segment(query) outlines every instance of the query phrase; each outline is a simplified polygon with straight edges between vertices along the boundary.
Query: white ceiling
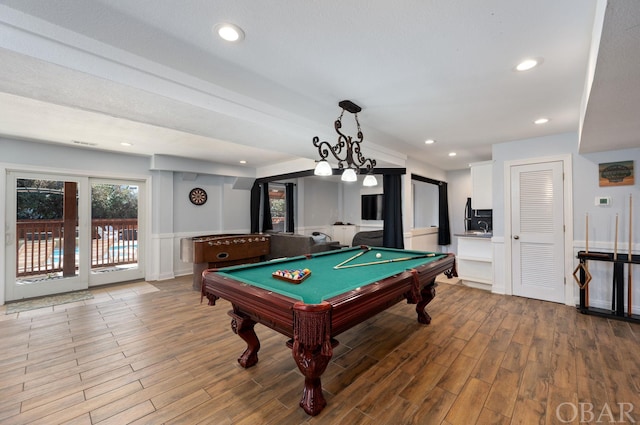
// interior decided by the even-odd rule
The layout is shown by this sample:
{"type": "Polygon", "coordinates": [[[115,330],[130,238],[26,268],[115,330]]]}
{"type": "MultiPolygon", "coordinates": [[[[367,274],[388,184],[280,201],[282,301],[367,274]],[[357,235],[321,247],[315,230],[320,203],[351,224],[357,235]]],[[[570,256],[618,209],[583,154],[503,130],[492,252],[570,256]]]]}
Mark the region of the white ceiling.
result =
{"type": "MultiPolygon", "coordinates": [[[[582,114],[581,153],[640,147],[640,120],[636,119],[640,98],[640,4],[637,0],[609,0],[603,24],[598,0],[448,0],[355,1],[333,0],[286,1],[205,0],[0,0],[0,135],[59,143],[75,143],[90,149],[123,151],[143,155],[173,155],[235,165],[243,158],[251,168],[299,158],[317,159],[312,136],[336,143],[333,122],[341,112],[337,102],[348,98],[364,108],[358,116],[365,136],[362,152],[384,166],[403,165],[407,157],[447,170],[463,169],[471,162],[491,159],[491,144],[567,132],[580,132],[582,114]],[[229,21],[241,26],[247,35],[241,43],[229,44],[213,36],[212,26],[229,21]],[[522,74],[512,70],[520,60],[531,57],[543,59],[542,65],[522,74]],[[534,125],[532,120],[544,116],[552,119],[547,125],[534,125]],[[425,146],[427,137],[437,140],[436,145],[425,146]]],[[[346,132],[355,135],[350,113],[344,120],[346,132]]]]}

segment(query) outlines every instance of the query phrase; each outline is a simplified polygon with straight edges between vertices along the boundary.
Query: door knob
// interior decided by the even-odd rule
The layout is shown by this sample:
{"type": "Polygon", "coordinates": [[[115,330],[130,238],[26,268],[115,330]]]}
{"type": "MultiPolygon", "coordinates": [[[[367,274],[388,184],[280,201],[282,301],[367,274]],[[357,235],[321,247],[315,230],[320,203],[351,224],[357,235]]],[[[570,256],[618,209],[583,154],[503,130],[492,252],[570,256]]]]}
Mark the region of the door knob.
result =
{"type": "Polygon", "coordinates": [[[517,240],[519,239],[519,236],[518,235],[514,235],[514,237],[513,238],[517,240]]]}

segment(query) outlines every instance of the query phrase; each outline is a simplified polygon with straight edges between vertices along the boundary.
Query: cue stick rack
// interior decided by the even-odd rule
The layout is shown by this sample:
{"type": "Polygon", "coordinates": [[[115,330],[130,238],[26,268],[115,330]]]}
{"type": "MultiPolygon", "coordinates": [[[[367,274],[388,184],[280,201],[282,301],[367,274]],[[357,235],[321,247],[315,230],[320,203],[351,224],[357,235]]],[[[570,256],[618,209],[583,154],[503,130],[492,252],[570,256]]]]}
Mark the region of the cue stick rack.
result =
{"type": "MultiPolygon", "coordinates": [[[[611,309],[597,308],[586,305],[585,298],[585,284],[580,289],[580,302],[579,309],[581,313],[633,322],[640,323],[640,315],[632,314],[632,311],[625,311],[625,304],[624,300],[625,290],[625,278],[624,269],[626,264],[629,268],[636,264],[640,264],[640,255],[633,255],[617,253],[617,255],[611,252],[579,251],[577,257],[583,266],[587,261],[597,261],[613,263],[613,292],[611,309]]],[[[586,280],[586,275],[585,270],[580,268],[580,281],[583,285],[586,280]]]]}
{"type": "Polygon", "coordinates": [[[640,315],[633,314],[632,310],[633,278],[632,272],[634,264],[640,264],[640,256],[632,253],[633,244],[632,231],[633,218],[632,207],[632,196],[629,195],[629,226],[628,233],[629,241],[626,255],[618,253],[618,213],[615,218],[615,239],[613,252],[597,252],[589,251],[588,244],[588,238],[589,230],[587,213],[586,220],[586,230],[585,234],[586,246],[585,250],[578,252],[577,257],[580,263],[574,272],[574,276],[580,289],[580,296],[579,309],[581,313],[594,315],[632,322],[640,323],[640,315]],[[588,265],[588,261],[613,262],[613,275],[611,309],[596,308],[589,306],[589,290],[588,285],[592,278],[588,265]],[[628,269],[627,292],[627,308],[625,313],[625,278],[624,269],[626,263],[628,269]]]}

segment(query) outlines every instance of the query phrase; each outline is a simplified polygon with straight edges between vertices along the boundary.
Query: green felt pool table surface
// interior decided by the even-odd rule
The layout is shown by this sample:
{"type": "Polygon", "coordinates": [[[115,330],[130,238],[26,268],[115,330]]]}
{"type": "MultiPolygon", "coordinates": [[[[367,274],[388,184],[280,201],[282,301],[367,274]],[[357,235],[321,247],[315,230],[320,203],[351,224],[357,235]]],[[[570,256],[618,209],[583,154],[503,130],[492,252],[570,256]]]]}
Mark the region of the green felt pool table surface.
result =
{"type": "Polygon", "coordinates": [[[373,247],[364,249],[359,247],[331,251],[305,256],[295,257],[250,265],[236,266],[220,269],[218,273],[240,282],[267,290],[310,304],[316,304],[335,296],[375,282],[381,279],[445,257],[447,254],[397,249],[373,247]],[[297,270],[308,268],[312,274],[300,283],[293,283],[273,278],[272,273],[278,270],[297,270]],[[337,269],[333,268],[360,253],[363,253],[337,269]],[[366,265],[364,263],[379,263],[366,265]],[[375,254],[380,254],[379,259],[375,254]]]}

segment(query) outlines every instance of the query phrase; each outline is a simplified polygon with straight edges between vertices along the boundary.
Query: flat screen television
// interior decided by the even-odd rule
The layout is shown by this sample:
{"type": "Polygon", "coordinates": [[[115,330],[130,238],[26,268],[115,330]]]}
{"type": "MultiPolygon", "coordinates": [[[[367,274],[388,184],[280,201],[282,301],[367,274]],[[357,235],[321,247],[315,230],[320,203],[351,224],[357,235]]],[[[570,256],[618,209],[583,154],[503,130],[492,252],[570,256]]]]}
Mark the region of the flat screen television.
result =
{"type": "Polygon", "coordinates": [[[361,220],[382,220],[384,216],[383,203],[383,194],[365,194],[361,196],[361,220]]]}

